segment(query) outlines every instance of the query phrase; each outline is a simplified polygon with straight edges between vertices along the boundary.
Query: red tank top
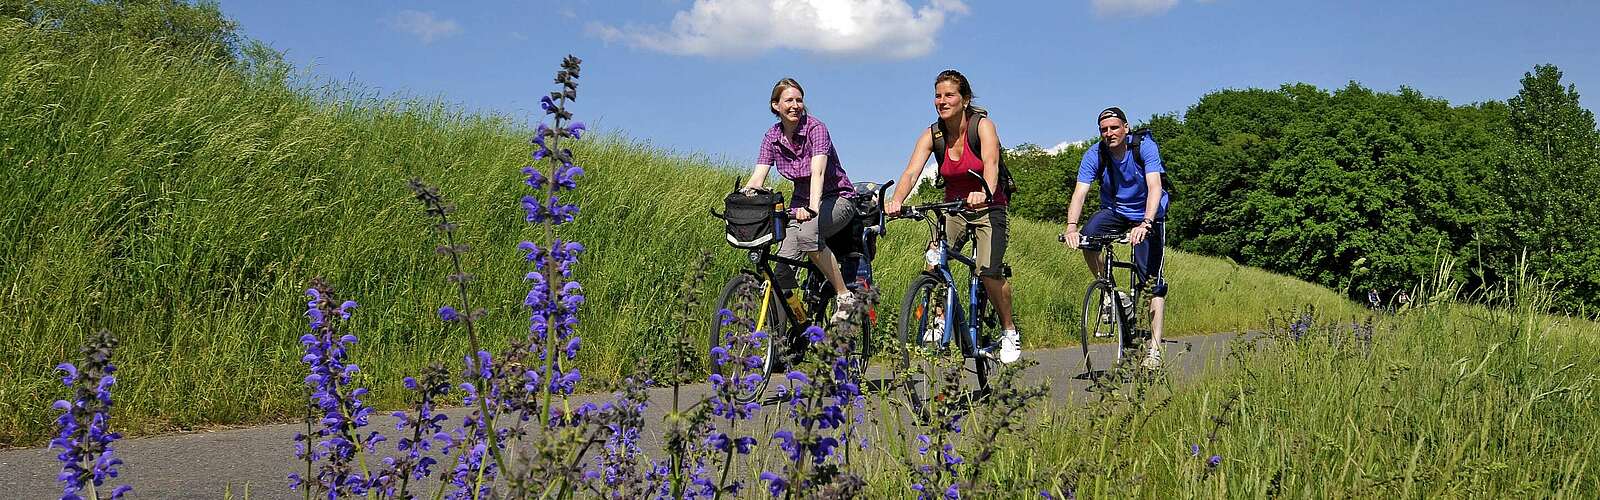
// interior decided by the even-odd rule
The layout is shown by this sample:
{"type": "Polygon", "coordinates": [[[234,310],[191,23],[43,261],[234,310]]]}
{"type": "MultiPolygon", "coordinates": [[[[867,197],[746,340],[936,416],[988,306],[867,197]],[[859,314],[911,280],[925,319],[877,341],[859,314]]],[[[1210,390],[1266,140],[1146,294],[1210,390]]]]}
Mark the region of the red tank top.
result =
{"type": "MultiPolygon", "coordinates": [[[[968,148],[963,147],[961,157],[957,160],[951,161],[951,151],[947,148],[944,155],[945,160],[939,167],[939,173],[945,181],[945,201],[952,201],[965,199],[972,192],[982,192],[981,183],[983,179],[968,172],[976,172],[980,177],[983,173],[984,164],[982,160],[968,148]]],[[[989,206],[1008,206],[1008,199],[1003,190],[994,190],[989,206]]],[[[964,138],[960,141],[950,140],[951,145],[965,143],[964,138]]]]}

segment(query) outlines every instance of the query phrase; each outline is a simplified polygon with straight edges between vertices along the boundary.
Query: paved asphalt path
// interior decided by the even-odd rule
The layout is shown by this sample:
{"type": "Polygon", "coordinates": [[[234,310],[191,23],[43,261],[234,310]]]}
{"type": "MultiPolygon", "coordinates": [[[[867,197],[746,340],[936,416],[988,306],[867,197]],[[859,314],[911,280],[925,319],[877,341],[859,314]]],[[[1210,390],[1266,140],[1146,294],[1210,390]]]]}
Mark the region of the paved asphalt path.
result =
{"type": "MultiPolygon", "coordinates": [[[[115,443],[116,454],[126,462],[118,468],[122,479],[135,486],[130,498],[161,499],[220,498],[229,490],[237,499],[248,489],[251,499],[301,498],[300,493],[288,491],[286,474],[305,467],[293,457],[293,434],[304,430],[304,424],[283,424],[126,439],[115,443]]],[[[53,449],[35,448],[0,451],[0,499],[58,499],[62,491],[54,476],[61,470],[53,449]]],[[[1058,348],[1029,351],[1024,356],[1040,362],[1023,373],[1024,386],[1048,381],[1052,403],[1059,405],[1082,404],[1088,394],[1079,348],[1058,348]]],[[[1180,384],[1206,367],[1221,361],[1233,333],[1179,338],[1165,347],[1167,369],[1180,384]]],[[[660,422],[671,405],[671,389],[650,390],[651,403],[645,416],[647,434],[640,443],[649,456],[660,457],[660,435],[648,433],[651,422],[660,422]]],[[[696,402],[710,390],[706,383],[683,386],[680,401],[696,402]]],[[[385,412],[375,412],[369,426],[390,434],[395,420],[385,412]]],[[[868,373],[869,385],[887,376],[881,369],[890,362],[879,359],[868,373]]],[[[578,400],[608,400],[610,393],[579,396],[578,400]]],[[[465,409],[452,409],[452,422],[457,422],[465,409]]],[[[1110,343],[1094,346],[1102,353],[1110,353],[1110,343]]]]}

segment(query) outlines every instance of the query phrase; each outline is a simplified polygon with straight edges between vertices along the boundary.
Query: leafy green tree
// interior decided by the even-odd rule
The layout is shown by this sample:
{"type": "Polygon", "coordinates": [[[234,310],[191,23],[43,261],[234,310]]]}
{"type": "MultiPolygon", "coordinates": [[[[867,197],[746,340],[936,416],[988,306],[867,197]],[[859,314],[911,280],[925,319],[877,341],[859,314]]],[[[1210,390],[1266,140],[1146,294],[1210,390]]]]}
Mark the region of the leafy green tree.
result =
{"type": "Polygon", "coordinates": [[[1018,191],[1011,203],[1010,212],[1014,216],[1035,220],[1059,222],[1064,221],[1076,177],[1078,164],[1086,146],[1076,145],[1070,146],[1059,152],[1052,154],[1032,144],[1026,144],[1005,152],[1005,161],[1018,185],[1018,191]]]}
{"type": "Polygon", "coordinates": [[[1494,186],[1505,201],[1510,214],[1506,221],[1503,241],[1489,265],[1505,274],[1515,273],[1515,258],[1526,249],[1529,263],[1546,278],[1559,283],[1560,298],[1565,306],[1600,305],[1600,225],[1600,209],[1591,197],[1600,187],[1600,139],[1593,112],[1582,108],[1575,85],[1561,85],[1562,73],[1554,65],[1541,65],[1523,76],[1518,94],[1506,102],[1508,127],[1513,141],[1500,155],[1501,163],[1494,186]]]}
{"type": "Polygon", "coordinates": [[[224,61],[233,61],[239,52],[240,38],[237,33],[237,23],[225,17],[214,0],[192,2],[185,0],[0,0],[0,16],[18,18],[40,27],[54,30],[81,43],[99,41],[116,44],[131,41],[147,42],[177,50],[191,51],[203,57],[224,61]]]}
{"type": "MultiPolygon", "coordinates": [[[[1482,187],[1492,169],[1485,160],[1498,142],[1480,112],[1426,97],[1406,87],[1396,94],[1377,93],[1353,83],[1331,93],[1306,85],[1286,85],[1277,90],[1226,90],[1203,97],[1180,122],[1174,117],[1155,117],[1148,124],[1157,135],[1179,193],[1171,207],[1169,233],[1175,244],[1188,250],[1222,256],[1339,288],[1355,296],[1374,288],[1393,293],[1433,274],[1439,256],[1468,258],[1484,213],[1494,213],[1495,197],[1482,187]]],[[[1458,267],[1457,279],[1473,279],[1458,267]]]]}

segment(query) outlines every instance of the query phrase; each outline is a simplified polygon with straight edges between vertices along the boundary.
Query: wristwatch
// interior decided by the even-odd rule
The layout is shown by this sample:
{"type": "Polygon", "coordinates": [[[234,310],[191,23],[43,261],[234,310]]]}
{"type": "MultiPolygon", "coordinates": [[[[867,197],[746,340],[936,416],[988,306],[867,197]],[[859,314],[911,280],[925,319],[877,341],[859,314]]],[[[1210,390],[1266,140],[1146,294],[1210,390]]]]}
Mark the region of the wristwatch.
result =
{"type": "Polygon", "coordinates": [[[1141,220],[1141,226],[1144,226],[1148,228],[1153,228],[1154,219],[1146,219],[1141,220]]]}

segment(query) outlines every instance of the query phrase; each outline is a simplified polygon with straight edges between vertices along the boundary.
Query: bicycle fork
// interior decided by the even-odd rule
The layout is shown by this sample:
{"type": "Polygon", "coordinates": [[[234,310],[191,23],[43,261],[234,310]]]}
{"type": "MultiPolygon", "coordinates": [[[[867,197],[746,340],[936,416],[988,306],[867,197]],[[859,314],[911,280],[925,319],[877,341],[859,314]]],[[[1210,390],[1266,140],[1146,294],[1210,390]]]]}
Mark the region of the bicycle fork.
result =
{"type": "Polygon", "coordinates": [[[969,303],[970,312],[968,316],[969,322],[966,329],[967,337],[967,344],[970,348],[972,354],[982,356],[989,356],[989,352],[979,342],[979,330],[982,326],[983,319],[980,315],[982,311],[982,307],[985,296],[980,278],[975,275],[969,278],[969,303]]]}

